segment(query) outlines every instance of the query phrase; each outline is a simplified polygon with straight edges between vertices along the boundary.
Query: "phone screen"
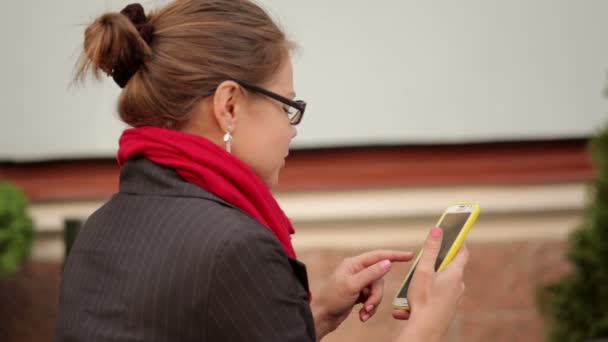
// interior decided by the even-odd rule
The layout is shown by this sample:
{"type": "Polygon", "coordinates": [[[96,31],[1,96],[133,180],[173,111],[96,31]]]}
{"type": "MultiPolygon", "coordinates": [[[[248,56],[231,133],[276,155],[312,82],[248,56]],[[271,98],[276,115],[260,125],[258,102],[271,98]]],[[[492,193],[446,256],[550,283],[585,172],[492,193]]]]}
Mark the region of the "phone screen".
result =
{"type": "MultiPolygon", "coordinates": [[[[443,238],[441,247],[435,265],[435,270],[437,270],[445,258],[449,250],[470,216],[472,212],[467,212],[463,213],[450,213],[446,214],[438,225],[443,231],[443,238]]],[[[406,282],[399,293],[397,297],[404,298],[407,296],[407,292],[417,264],[416,263],[410,273],[406,282]]]]}

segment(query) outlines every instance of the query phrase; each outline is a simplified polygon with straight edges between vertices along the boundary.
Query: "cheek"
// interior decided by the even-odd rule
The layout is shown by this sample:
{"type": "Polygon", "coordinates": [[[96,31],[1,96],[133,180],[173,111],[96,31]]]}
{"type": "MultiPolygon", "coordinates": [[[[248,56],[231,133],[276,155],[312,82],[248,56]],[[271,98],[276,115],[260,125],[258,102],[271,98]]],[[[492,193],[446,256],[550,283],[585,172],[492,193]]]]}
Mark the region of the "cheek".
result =
{"type": "Polygon", "coordinates": [[[274,185],[278,180],[279,171],[284,167],[285,158],[288,152],[290,140],[290,132],[289,127],[285,128],[279,120],[278,124],[271,126],[267,126],[264,138],[260,139],[261,144],[260,148],[263,149],[260,153],[262,155],[263,163],[261,166],[264,170],[265,175],[264,178],[274,185]]]}
{"type": "MultiPolygon", "coordinates": [[[[288,151],[289,144],[291,139],[291,134],[290,125],[286,128],[284,124],[281,120],[260,120],[251,123],[239,133],[237,142],[235,139],[235,148],[233,151],[238,157],[252,167],[256,173],[270,185],[276,184],[280,170],[284,165],[284,159],[288,151]]],[[[276,115],[278,113],[268,113],[276,115]]]]}
{"type": "Polygon", "coordinates": [[[256,122],[259,146],[268,158],[277,159],[277,158],[282,159],[287,152],[290,141],[290,136],[292,132],[291,126],[281,110],[274,108],[266,110],[268,111],[256,122]]]}
{"type": "Polygon", "coordinates": [[[283,164],[283,161],[288,151],[290,140],[288,132],[282,125],[275,125],[274,127],[268,126],[266,127],[265,132],[260,138],[260,148],[262,149],[262,153],[269,169],[281,168],[283,164]]]}

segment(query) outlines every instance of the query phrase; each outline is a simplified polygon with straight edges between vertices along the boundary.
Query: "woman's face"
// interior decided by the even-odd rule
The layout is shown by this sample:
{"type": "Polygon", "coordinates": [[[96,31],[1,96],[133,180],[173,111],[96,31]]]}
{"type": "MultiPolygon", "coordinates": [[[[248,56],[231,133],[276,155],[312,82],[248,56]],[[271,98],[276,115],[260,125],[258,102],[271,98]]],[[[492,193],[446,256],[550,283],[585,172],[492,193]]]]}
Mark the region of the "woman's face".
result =
{"type": "MultiPolygon", "coordinates": [[[[285,111],[287,105],[266,96],[250,91],[244,90],[247,99],[241,108],[242,112],[235,121],[232,134],[233,138],[232,153],[251,167],[265,182],[270,188],[278,184],[280,170],[284,167],[286,158],[289,152],[290,143],[297,133],[296,128],[291,124],[285,111]]],[[[291,61],[287,58],[272,79],[268,82],[259,86],[287,98],[292,99],[296,96],[293,87],[293,74],[291,61]]]]}

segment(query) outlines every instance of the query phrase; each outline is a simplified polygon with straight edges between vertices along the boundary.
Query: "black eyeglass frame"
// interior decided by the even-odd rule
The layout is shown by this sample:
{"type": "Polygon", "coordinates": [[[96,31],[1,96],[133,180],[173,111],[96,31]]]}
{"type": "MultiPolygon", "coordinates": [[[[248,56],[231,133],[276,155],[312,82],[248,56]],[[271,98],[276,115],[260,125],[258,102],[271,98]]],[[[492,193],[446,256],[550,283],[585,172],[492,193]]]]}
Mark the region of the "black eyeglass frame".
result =
{"type": "Polygon", "coordinates": [[[292,100],[261,87],[242,80],[233,79],[231,80],[248,90],[262,94],[284,104],[294,108],[298,111],[292,120],[290,118],[290,124],[295,126],[300,123],[304,114],[306,107],[306,102],[302,100],[292,100]]]}

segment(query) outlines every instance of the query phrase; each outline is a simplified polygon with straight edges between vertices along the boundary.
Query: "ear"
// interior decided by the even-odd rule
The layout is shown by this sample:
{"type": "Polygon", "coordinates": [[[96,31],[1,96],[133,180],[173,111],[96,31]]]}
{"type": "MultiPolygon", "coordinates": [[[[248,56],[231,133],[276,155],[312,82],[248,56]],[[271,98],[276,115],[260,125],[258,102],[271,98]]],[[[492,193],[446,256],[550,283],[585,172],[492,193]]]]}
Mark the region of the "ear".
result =
{"type": "Polygon", "coordinates": [[[233,130],[237,120],[237,109],[239,105],[239,101],[242,101],[242,93],[238,84],[233,81],[228,80],[221,83],[217,88],[214,94],[213,101],[213,106],[214,110],[213,114],[218,125],[223,132],[226,132],[231,125],[233,130]]]}

